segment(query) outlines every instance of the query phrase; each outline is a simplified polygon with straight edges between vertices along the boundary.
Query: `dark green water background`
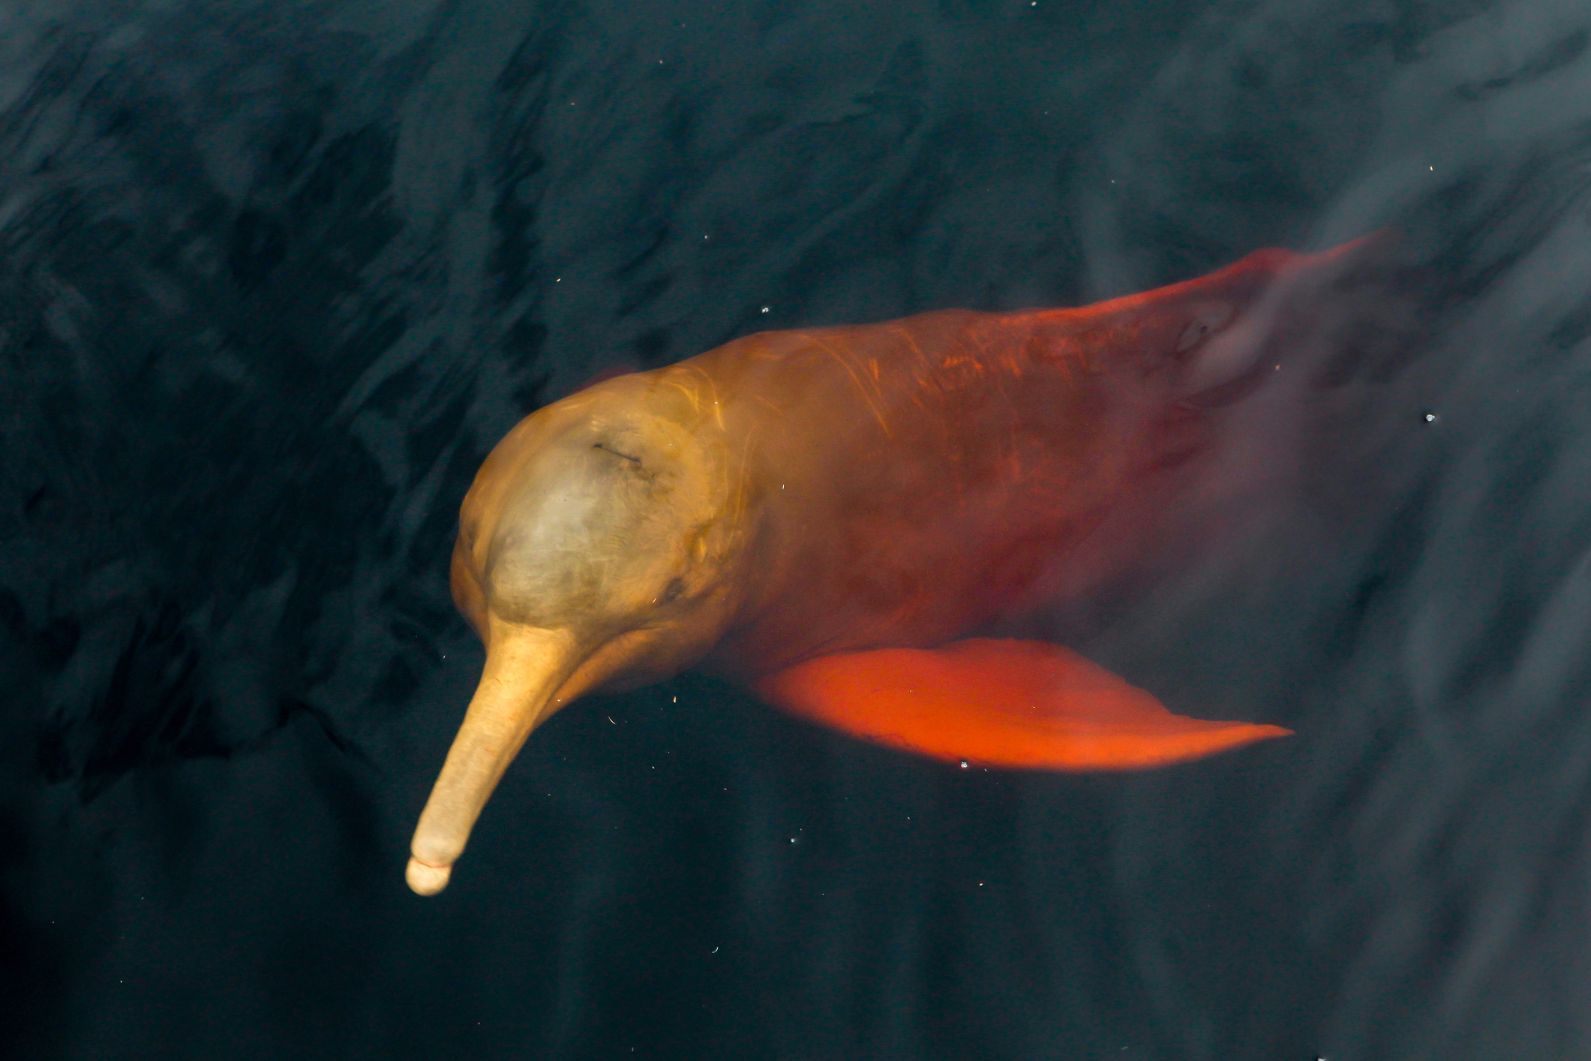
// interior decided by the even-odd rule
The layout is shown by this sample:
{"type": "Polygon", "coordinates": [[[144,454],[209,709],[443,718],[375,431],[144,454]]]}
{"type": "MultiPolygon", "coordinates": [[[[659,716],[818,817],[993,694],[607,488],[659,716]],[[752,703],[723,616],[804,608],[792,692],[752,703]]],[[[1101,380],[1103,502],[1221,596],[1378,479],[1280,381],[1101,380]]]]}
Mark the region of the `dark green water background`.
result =
{"type": "Polygon", "coordinates": [[[43,1058],[537,1057],[908,1058],[1562,1058],[1591,1056],[1591,551],[1591,13],[1579,0],[1263,2],[601,3],[17,0],[0,9],[0,828],[11,1056],[43,1058]],[[458,501],[485,452],[519,416],[609,368],[661,365],[760,328],[875,320],[933,308],[1078,304],[1200,274],[1261,246],[1321,247],[1386,226],[1402,232],[1398,260],[1349,314],[1357,330],[1230,413],[1231,486],[1273,457],[1284,480],[1187,519],[1188,543],[1129,593],[1080,605],[1056,633],[1190,713],[1281,722],[1299,736],[1200,764],[1129,777],[1026,776],[922,762],[807,727],[701,675],[570,709],[533,737],[495,797],[449,892],[422,902],[401,881],[409,831],[478,674],[481,652],[448,600],[445,573],[458,501]]]}

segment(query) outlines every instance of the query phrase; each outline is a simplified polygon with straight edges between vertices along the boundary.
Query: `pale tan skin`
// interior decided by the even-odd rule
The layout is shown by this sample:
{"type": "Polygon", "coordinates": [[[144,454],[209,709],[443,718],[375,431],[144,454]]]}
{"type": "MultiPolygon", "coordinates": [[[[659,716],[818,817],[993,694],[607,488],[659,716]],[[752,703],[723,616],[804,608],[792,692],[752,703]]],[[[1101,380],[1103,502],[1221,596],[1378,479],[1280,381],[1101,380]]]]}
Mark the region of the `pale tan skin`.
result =
{"type": "Polygon", "coordinates": [[[1277,280],[1340,255],[1339,251],[1309,258],[1268,251],[1198,280],[1081,309],[991,315],[952,310],[875,325],[753,335],[675,365],[605,382],[538,411],[518,424],[487,458],[464,501],[451,569],[453,597],[487,645],[485,671],[414,833],[406,880],[422,896],[442,891],[483,806],[529,734],[556,711],[588,692],[643,687],[701,663],[736,679],[754,679],[813,656],[876,646],[935,646],[1075,588],[1111,559],[1111,550],[1141,529],[1133,519],[1093,535],[1106,513],[1124,508],[1151,521],[1159,466],[1202,443],[1198,414],[1167,421],[1165,411],[1207,385],[1198,368],[1267,314],[1277,280]]]}
{"type": "Polygon", "coordinates": [[[471,828],[506,768],[533,729],[569,702],[592,690],[633,688],[661,680],[692,666],[719,640],[738,604],[745,581],[732,576],[750,560],[740,521],[739,471],[722,445],[713,445],[715,413],[697,391],[651,373],[612,380],[542,410],[521,422],[490,454],[465,499],[451,569],[453,597],[487,646],[484,674],[416,829],[406,879],[415,892],[427,896],[444,888],[471,828]]]}

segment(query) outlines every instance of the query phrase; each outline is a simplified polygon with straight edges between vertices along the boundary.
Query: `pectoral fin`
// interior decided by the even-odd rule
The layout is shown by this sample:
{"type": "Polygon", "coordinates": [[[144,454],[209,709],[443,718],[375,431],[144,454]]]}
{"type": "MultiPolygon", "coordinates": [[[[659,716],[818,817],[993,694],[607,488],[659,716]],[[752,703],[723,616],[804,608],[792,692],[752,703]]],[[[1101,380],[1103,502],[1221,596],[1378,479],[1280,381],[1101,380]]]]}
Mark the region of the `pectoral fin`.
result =
{"type": "Polygon", "coordinates": [[[1199,720],[1172,714],[1156,698],[1065,648],[1036,641],[969,639],[933,649],[880,649],[819,657],[760,679],[754,687],[763,698],[793,713],[873,741],[938,758],[1010,767],[1086,771],[1148,768],[1194,759],[1260,740],[1289,735],[1290,731],[1274,725],[1199,720]]]}

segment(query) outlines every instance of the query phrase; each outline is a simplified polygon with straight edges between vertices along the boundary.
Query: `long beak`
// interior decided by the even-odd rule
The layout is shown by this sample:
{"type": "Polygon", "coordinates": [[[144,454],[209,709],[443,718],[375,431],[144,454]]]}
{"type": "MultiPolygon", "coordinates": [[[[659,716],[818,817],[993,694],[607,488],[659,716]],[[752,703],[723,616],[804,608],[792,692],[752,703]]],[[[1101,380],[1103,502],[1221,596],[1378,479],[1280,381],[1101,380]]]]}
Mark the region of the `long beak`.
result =
{"type": "Polygon", "coordinates": [[[537,725],[560,708],[569,697],[559,693],[581,659],[574,639],[568,632],[513,625],[491,617],[483,675],[417,825],[406,872],[407,884],[418,895],[434,895],[445,888],[477,818],[512,760],[537,725]]]}

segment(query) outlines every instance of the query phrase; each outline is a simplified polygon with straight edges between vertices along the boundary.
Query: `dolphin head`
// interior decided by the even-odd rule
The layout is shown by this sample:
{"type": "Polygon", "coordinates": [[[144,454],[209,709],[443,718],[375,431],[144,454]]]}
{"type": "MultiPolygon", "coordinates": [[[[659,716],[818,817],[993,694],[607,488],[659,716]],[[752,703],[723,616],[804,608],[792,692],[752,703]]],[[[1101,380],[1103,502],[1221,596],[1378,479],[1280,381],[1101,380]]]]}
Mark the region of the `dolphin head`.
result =
{"type": "Polygon", "coordinates": [[[427,896],[444,888],[475,821],[512,758],[535,727],[573,699],[592,690],[636,687],[669,677],[698,661],[723,635],[740,600],[748,530],[726,439],[709,403],[654,372],[611,380],[538,411],[515,427],[485,461],[463,503],[451,570],[454,599],[486,644],[485,670],[414,833],[406,879],[414,891],[427,896]]]}

